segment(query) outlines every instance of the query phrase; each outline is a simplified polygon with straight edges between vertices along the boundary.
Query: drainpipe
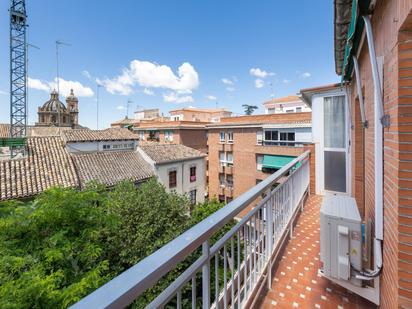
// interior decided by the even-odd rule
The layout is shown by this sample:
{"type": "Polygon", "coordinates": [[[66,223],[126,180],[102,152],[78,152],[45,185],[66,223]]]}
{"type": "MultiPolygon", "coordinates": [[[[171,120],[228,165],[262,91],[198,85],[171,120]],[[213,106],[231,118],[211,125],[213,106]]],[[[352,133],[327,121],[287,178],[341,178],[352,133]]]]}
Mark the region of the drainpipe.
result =
{"type": "Polygon", "coordinates": [[[382,91],[381,86],[376,55],[374,45],[374,41],[371,23],[368,16],[362,16],[364,20],[367,39],[372,70],[372,74],[374,86],[374,154],[375,202],[375,226],[374,259],[375,269],[373,272],[366,274],[369,276],[377,276],[382,268],[382,251],[383,229],[383,123],[385,120],[383,109],[382,91]]]}

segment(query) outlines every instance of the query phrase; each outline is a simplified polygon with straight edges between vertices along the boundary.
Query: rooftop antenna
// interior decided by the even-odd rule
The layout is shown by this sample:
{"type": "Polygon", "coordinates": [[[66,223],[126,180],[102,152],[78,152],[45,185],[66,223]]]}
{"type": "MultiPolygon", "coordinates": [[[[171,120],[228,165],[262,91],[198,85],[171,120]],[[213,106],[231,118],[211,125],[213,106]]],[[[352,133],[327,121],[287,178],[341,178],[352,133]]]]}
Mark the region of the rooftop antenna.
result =
{"type": "Polygon", "coordinates": [[[129,107],[132,102],[133,104],[133,101],[129,99],[127,101],[127,109],[126,118],[128,118],[129,112],[129,107]]]}
{"type": "MultiPolygon", "coordinates": [[[[60,46],[71,46],[70,44],[57,40],[55,41],[56,51],[56,74],[57,92],[57,97],[59,101],[60,90],[59,85],[59,50],[60,46]]],[[[60,110],[58,107],[58,121],[59,131],[60,129],[60,110]]]]}
{"type": "Polygon", "coordinates": [[[103,87],[99,82],[97,82],[96,99],[97,108],[96,111],[96,127],[98,131],[99,128],[99,89],[103,87]]]}
{"type": "Polygon", "coordinates": [[[10,136],[11,140],[9,145],[11,159],[17,155],[25,153],[25,145],[24,138],[26,137],[27,115],[26,111],[27,107],[27,57],[26,32],[27,25],[26,20],[27,18],[25,4],[25,0],[10,0],[10,14],[10,136]]]}

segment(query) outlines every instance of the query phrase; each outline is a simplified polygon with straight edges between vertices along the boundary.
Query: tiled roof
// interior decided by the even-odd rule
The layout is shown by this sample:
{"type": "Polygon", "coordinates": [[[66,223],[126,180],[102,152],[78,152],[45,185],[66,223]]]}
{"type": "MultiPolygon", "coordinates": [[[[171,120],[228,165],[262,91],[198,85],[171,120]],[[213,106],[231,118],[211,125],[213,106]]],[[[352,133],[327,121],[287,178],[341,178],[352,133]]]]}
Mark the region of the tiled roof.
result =
{"type": "MultiPolygon", "coordinates": [[[[73,129],[69,127],[65,127],[43,126],[27,126],[27,137],[53,136],[59,136],[61,132],[73,129]]],[[[4,123],[0,123],[0,138],[7,138],[9,137],[10,129],[10,124],[4,123]]],[[[89,129],[85,129],[83,130],[87,130],[89,129]]]]}
{"type": "Polygon", "coordinates": [[[221,118],[221,122],[207,125],[208,128],[214,128],[230,126],[248,126],[255,125],[289,123],[289,124],[300,123],[304,123],[311,122],[311,112],[300,112],[296,113],[287,113],[273,114],[251,115],[247,115],[235,117],[221,118]]]}
{"type": "Polygon", "coordinates": [[[90,141],[125,140],[138,140],[138,136],[125,128],[110,128],[103,130],[97,130],[79,129],[69,130],[62,132],[62,136],[66,142],[75,142],[90,141]]]}
{"type": "Polygon", "coordinates": [[[179,144],[169,144],[147,143],[140,143],[139,146],[155,163],[163,163],[172,161],[183,160],[194,158],[205,157],[205,154],[195,149],[179,144]]]}
{"type": "Polygon", "coordinates": [[[270,100],[263,103],[263,105],[276,103],[280,103],[297,102],[301,102],[301,99],[296,95],[289,95],[289,96],[278,98],[274,98],[270,100]]]}
{"type": "Polygon", "coordinates": [[[83,154],[72,154],[72,158],[78,174],[81,186],[84,187],[86,183],[92,180],[95,180],[107,186],[112,186],[123,180],[141,181],[155,175],[150,165],[144,160],[140,154],[134,151],[117,151],[115,152],[99,152],[83,154]]]}
{"type": "Polygon", "coordinates": [[[78,182],[74,167],[69,155],[65,148],[64,144],[60,137],[31,137],[27,139],[28,156],[22,159],[10,160],[0,160],[0,200],[29,197],[33,196],[53,186],[74,187],[78,186],[78,182]]]}
{"type": "Polygon", "coordinates": [[[183,111],[190,111],[197,112],[210,113],[229,112],[226,108],[201,108],[191,107],[187,107],[185,108],[175,109],[168,112],[171,113],[183,111]]]}
{"type": "Polygon", "coordinates": [[[210,123],[210,122],[187,121],[153,121],[151,122],[146,122],[136,123],[134,126],[135,129],[157,129],[161,128],[165,129],[170,128],[177,128],[175,129],[184,128],[205,128],[206,125],[210,123]]]}
{"type": "Polygon", "coordinates": [[[10,133],[10,126],[9,124],[5,124],[1,123],[0,126],[0,138],[8,138],[10,133]]]}

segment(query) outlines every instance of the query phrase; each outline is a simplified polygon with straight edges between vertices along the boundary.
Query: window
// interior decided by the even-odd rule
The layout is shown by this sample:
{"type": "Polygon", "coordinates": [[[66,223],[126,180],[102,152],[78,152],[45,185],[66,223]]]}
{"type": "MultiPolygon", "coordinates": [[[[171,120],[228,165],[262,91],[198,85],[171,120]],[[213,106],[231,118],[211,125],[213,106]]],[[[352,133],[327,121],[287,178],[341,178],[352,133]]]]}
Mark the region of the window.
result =
{"type": "Polygon", "coordinates": [[[229,188],[233,188],[233,175],[228,175],[225,177],[227,177],[226,179],[227,187],[229,188]]]}
{"type": "Polygon", "coordinates": [[[257,154],[256,159],[257,170],[261,171],[262,169],[263,159],[263,155],[258,155],[257,154]]]}
{"type": "Polygon", "coordinates": [[[225,203],[225,195],[219,195],[219,202],[221,203],[225,203]]]}
{"type": "Polygon", "coordinates": [[[226,152],[226,153],[221,151],[220,153],[219,151],[219,157],[220,165],[223,166],[233,166],[233,153],[231,152],[226,152]]]}
{"type": "Polygon", "coordinates": [[[165,136],[165,141],[172,142],[173,140],[173,131],[166,131],[164,132],[165,136]]]}
{"type": "Polygon", "coordinates": [[[296,107],[296,112],[302,112],[302,107],[296,107]]]}
{"type": "Polygon", "coordinates": [[[285,113],[291,113],[295,111],[293,109],[289,109],[285,111],[287,112],[285,113]]]}
{"type": "Polygon", "coordinates": [[[175,188],[177,184],[177,171],[169,171],[169,188],[175,188]]]}
{"type": "Polygon", "coordinates": [[[196,180],[196,166],[192,166],[191,168],[190,166],[190,182],[195,182],[196,180]]]}
{"type": "Polygon", "coordinates": [[[257,145],[262,145],[263,137],[263,132],[261,131],[257,131],[256,136],[257,141],[257,145]]]}
{"type": "Polygon", "coordinates": [[[227,197],[226,199],[226,203],[230,203],[233,199],[232,197],[227,197]]]}
{"type": "Polygon", "coordinates": [[[265,133],[265,141],[277,141],[278,139],[278,131],[266,130],[265,133]]]}
{"type": "Polygon", "coordinates": [[[231,131],[227,133],[228,139],[228,143],[233,143],[233,132],[231,131]]]}
{"type": "Polygon", "coordinates": [[[231,152],[227,152],[226,155],[226,160],[227,166],[233,166],[233,153],[231,152]]]}
{"type": "Polygon", "coordinates": [[[220,142],[224,142],[225,140],[225,132],[221,131],[223,132],[220,132],[220,142]]]}
{"type": "Polygon", "coordinates": [[[103,149],[106,150],[111,148],[111,146],[106,144],[104,146],[103,144],[103,149]]]}
{"type": "Polygon", "coordinates": [[[149,132],[149,140],[153,140],[152,141],[154,140],[159,141],[159,132],[157,131],[152,130],[150,131],[149,132]]]}
{"type": "Polygon", "coordinates": [[[219,174],[219,183],[220,187],[225,187],[225,178],[224,174],[219,174]]]}
{"type": "MultiPolygon", "coordinates": [[[[283,141],[295,141],[295,133],[293,132],[280,132],[280,140],[283,141]]],[[[280,145],[285,145],[294,146],[294,143],[280,143],[280,145]]]]}
{"type": "Polygon", "coordinates": [[[196,191],[197,191],[195,188],[193,191],[192,189],[189,193],[189,198],[191,205],[195,205],[196,203],[196,191]]]}

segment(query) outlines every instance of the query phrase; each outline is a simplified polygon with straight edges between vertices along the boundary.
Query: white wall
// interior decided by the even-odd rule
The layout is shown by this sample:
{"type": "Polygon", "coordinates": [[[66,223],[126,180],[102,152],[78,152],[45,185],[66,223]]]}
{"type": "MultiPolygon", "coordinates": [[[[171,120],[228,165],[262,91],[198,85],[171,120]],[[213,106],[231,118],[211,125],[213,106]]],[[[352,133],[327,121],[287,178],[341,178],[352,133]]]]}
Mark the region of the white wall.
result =
{"type": "Polygon", "coordinates": [[[191,190],[196,189],[196,198],[197,202],[204,202],[205,195],[206,177],[206,163],[205,158],[198,158],[196,159],[170,163],[158,164],[155,165],[155,172],[157,176],[159,181],[165,186],[167,191],[169,192],[173,190],[180,194],[188,194],[191,190]],[[177,174],[177,187],[169,189],[169,171],[173,171],[171,170],[176,170],[177,174]],[[196,181],[190,183],[190,167],[196,166],[196,181]]]}
{"type": "Polygon", "coordinates": [[[109,151],[126,150],[131,150],[135,149],[137,145],[136,141],[124,140],[126,141],[105,141],[83,142],[70,142],[66,143],[66,148],[70,153],[83,152],[109,151]],[[110,145],[110,149],[103,149],[103,145],[110,145]]]}

